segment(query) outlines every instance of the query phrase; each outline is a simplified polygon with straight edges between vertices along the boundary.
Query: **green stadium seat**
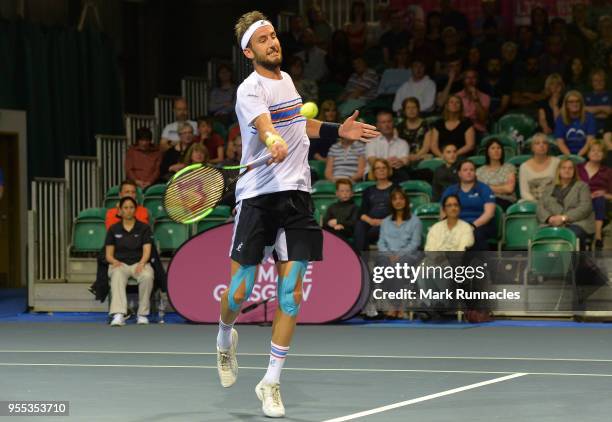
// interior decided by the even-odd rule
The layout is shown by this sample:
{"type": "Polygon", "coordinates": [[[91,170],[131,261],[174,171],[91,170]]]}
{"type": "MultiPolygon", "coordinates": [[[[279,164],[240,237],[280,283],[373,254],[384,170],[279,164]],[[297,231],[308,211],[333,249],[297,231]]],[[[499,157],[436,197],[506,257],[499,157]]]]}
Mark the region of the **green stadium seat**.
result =
{"type": "Polygon", "coordinates": [[[104,219],[86,219],[81,220],[77,218],[73,226],[72,246],[71,250],[75,253],[98,253],[104,247],[106,235],[106,229],[104,219]]]}
{"type": "Polygon", "coordinates": [[[155,216],[161,211],[163,211],[163,196],[165,192],[166,186],[165,184],[157,184],[151,186],[145,191],[144,196],[143,204],[148,210],[150,216],[155,216]]]}
{"type": "Polygon", "coordinates": [[[538,229],[539,225],[536,215],[537,203],[526,201],[511,205],[507,210],[503,223],[502,236],[498,245],[498,250],[527,250],[530,240],[538,229]]]}
{"type": "Polygon", "coordinates": [[[322,218],[317,208],[315,206],[314,214],[314,218],[321,227],[322,225],[322,218]]]}
{"type": "Polygon", "coordinates": [[[495,217],[496,234],[494,238],[489,239],[488,243],[493,246],[497,246],[502,236],[503,229],[504,215],[504,211],[500,205],[496,204],[495,217]]]}
{"type": "Polygon", "coordinates": [[[338,201],[336,197],[328,197],[326,198],[314,198],[313,201],[316,209],[319,213],[320,217],[322,218],[324,217],[329,206],[334,203],[338,201]]]}
{"type": "Polygon", "coordinates": [[[310,160],[309,163],[310,168],[316,173],[319,180],[324,180],[325,178],[325,173],[326,163],[325,161],[315,160],[310,160]]]}
{"type": "Polygon", "coordinates": [[[160,252],[173,252],[186,241],[187,241],[190,235],[190,226],[175,222],[167,218],[163,218],[162,216],[158,216],[155,221],[153,229],[154,238],[160,252]]]}
{"type": "Polygon", "coordinates": [[[79,212],[78,217],[77,215],[77,220],[82,221],[88,220],[92,220],[105,221],[107,208],[88,208],[79,212]]]}
{"type": "Polygon", "coordinates": [[[573,155],[566,156],[568,155],[560,156],[559,157],[560,159],[567,158],[569,158],[575,165],[583,163],[586,161],[584,157],[577,155],[571,154],[573,155]]]}
{"type": "Polygon", "coordinates": [[[422,204],[414,208],[414,214],[421,220],[422,224],[422,244],[424,247],[426,240],[427,236],[430,229],[433,225],[439,221],[440,213],[440,203],[428,203],[426,204],[422,204]]]}
{"type": "Polygon", "coordinates": [[[200,233],[204,231],[215,227],[225,223],[231,215],[231,208],[225,205],[221,205],[214,208],[212,212],[203,219],[196,223],[195,228],[196,233],[200,233]]]}
{"type": "MultiPolygon", "coordinates": [[[[107,209],[112,208],[116,206],[119,200],[119,185],[112,187],[106,192],[103,205],[107,209]]],[[[143,204],[144,195],[142,189],[139,187],[137,187],[137,200],[138,204],[143,204]]]]}
{"type": "Polygon", "coordinates": [[[444,164],[443,160],[438,158],[434,158],[432,159],[426,159],[419,162],[417,166],[417,169],[421,170],[422,169],[428,169],[432,171],[432,172],[436,170],[439,167],[444,164]]]}
{"type": "Polygon", "coordinates": [[[534,235],[529,244],[528,252],[528,277],[561,277],[565,278],[568,274],[573,278],[573,271],[572,266],[573,256],[572,252],[577,251],[579,246],[578,241],[574,233],[570,229],[559,227],[542,227],[534,235]]]}
{"type": "Polygon", "coordinates": [[[440,121],[444,118],[440,115],[432,115],[434,116],[430,116],[423,119],[426,126],[429,127],[433,126],[436,122],[440,121]]]}
{"type": "Polygon", "coordinates": [[[420,205],[429,203],[431,201],[432,193],[432,189],[431,185],[427,182],[420,180],[411,180],[400,183],[400,187],[405,191],[410,199],[411,204],[411,208],[414,209],[420,205]]]}
{"type": "Polygon", "coordinates": [[[471,161],[478,167],[482,166],[486,164],[486,157],[483,155],[474,155],[467,158],[471,161]]]}
{"type": "Polygon", "coordinates": [[[355,194],[359,193],[360,194],[366,189],[370,187],[375,185],[377,183],[374,181],[360,181],[362,182],[358,182],[353,186],[353,190],[355,194]]]}
{"type": "Polygon", "coordinates": [[[324,180],[319,180],[312,185],[312,195],[313,199],[316,197],[335,197],[335,183],[330,181],[324,180]]]}
{"type": "MultiPolygon", "coordinates": [[[[519,155],[512,157],[511,158],[507,160],[507,162],[514,165],[518,169],[522,163],[523,164],[526,161],[533,157],[532,156],[531,154],[525,154],[523,155],[519,155]]],[[[518,179],[517,181],[517,186],[518,184],[518,179]]]]}
{"type": "Polygon", "coordinates": [[[519,139],[526,140],[535,132],[538,126],[537,122],[529,116],[524,114],[510,113],[501,117],[496,124],[496,131],[509,134],[515,141],[519,141],[519,139]]]}

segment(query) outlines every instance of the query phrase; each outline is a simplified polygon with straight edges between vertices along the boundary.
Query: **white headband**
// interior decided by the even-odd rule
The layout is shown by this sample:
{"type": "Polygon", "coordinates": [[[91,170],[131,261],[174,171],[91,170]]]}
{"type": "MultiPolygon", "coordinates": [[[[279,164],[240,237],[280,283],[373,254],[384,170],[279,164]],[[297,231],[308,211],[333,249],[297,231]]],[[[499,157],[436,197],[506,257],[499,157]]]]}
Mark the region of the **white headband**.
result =
{"type": "Polygon", "coordinates": [[[241,42],[241,46],[243,50],[246,49],[251,38],[256,30],[264,26],[273,26],[270,21],[264,20],[261,20],[254,22],[247,30],[242,37],[241,42]]]}

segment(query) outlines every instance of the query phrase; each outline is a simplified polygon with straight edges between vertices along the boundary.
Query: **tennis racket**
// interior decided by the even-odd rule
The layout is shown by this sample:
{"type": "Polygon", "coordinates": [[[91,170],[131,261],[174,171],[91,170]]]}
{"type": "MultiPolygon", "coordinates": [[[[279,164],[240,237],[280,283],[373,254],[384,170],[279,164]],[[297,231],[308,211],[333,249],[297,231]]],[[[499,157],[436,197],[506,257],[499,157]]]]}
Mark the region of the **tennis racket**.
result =
{"type": "Polygon", "coordinates": [[[163,199],[163,205],[168,216],[174,221],[185,224],[191,224],[204,218],[213,211],[214,207],[231,191],[238,179],[247,172],[266,163],[271,157],[270,153],[244,165],[218,167],[214,167],[198,163],[187,166],[176,173],[167,184],[163,199]]]}

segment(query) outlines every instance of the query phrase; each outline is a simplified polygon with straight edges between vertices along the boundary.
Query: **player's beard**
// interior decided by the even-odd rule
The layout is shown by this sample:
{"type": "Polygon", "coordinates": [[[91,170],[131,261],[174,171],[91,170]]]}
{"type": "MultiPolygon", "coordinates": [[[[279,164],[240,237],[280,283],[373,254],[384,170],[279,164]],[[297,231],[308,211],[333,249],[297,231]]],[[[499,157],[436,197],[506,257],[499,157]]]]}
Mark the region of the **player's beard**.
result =
{"type": "Polygon", "coordinates": [[[277,50],[275,49],[268,49],[265,54],[262,55],[255,53],[255,61],[258,65],[263,67],[268,70],[273,71],[277,69],[281,65],[282,61],[282,51],[280,45],[277,50]],[[278,56],[273,58],[268,56],[268,54],[275,51],[278,51],[278,56]]]}

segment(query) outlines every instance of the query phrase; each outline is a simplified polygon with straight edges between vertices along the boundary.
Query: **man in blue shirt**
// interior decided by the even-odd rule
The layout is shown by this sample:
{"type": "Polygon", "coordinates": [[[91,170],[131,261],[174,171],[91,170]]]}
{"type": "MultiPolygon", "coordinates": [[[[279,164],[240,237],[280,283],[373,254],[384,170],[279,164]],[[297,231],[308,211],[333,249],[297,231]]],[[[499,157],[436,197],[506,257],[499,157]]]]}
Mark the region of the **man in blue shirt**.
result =
{"type": "Polygon", "coordinates": [[[596,122],[597,135],[603,135],[606,121],[612,114],[612,96],[609,91],[606,90],[606,72],[600,68],[592,72],[591,77],[592,92],[585,94],[585,109],[594,115],[596,122]]]}

